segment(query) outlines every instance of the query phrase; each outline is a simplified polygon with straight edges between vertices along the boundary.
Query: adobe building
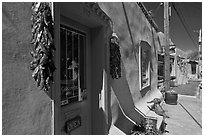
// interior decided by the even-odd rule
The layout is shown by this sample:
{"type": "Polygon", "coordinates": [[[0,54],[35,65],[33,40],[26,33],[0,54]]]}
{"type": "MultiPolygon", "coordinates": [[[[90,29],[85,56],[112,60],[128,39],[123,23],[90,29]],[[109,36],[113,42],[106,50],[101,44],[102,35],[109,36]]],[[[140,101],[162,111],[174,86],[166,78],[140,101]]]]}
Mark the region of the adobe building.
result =
{"type": "Polygon", "coordinates": [[[188,79],[187,64],[187,57],[186,53],[182,50],[178,48],[176,48],[175,55],[176,61],[174,66],[176,77],[177,77],[176,82],[177,85],[184,84],[188,83],[188,79]]]}
{"type": "MultiPolygon", "coordinates": [[[[169,45],[170,63],[170,75],[171,77],[170,86],[174,87],[179,85],[188,83],[188,70],[187,57],[186,53],[182,50],[176,47],[176,45],[171,41],[173,40],[169,39],[170,47],[169,45]]],[[[163,72],[164,58],[164,50],[161,50],[163,51],[159,53],[158,58],[159,68],[158,66],[159,84],[163,82],[163,80],[161,80],[164,76],[163,72]]],[[[161,47],[164,47],[165,45],[165,35],[161,32],[158,33],[161,44],[161,47]]]]}
{"type": "Polygon", "coordinates": [[[161,50],[156,25],[149,15],[147,11],[142,3],[123,3],[119,2],[115,3],[74,3],[68,2],[66,3],[2,3],[2,58],[3,62],[2,69],[2,134],[72,134],[130,134],[134,124],[140,123],[149,116],[157,120],[156,129],[160,127],[163,117],[156,114],[148,109],[148,102],[156,98],[162,98],[162,95],[157,87],[158,83],[157,76],[158,78],[157,52],[161,50]]]}
{"type": "Polygon", "coordinates": [[[200,61],[197,59],[187,59],[187,71],[188,79],[191,80],[200,80],[200,77],[202,77],[202,72],[201,65],[200,65],[202,61],[200,59],[200,61]]]}

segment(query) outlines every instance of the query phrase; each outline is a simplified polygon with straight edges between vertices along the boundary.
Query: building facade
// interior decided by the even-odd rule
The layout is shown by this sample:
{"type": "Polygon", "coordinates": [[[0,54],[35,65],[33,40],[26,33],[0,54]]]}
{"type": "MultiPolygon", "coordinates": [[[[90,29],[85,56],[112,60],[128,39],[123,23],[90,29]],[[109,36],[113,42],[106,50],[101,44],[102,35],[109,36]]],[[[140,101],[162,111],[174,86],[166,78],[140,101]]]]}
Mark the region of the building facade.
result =
{"type": "MultiPolygon", "coordinates": [[[[187,57],[186,53],[182,50],[176,47],[176,45],[170,40],[169,39],[170,47],[169,45],[170,63],[170,75],[171,77],[170,86],[174,87],[179,85],[188,83],[188,78],[189,80],[188,74],[189,76],[188,68],[187,57]]],[[[162,79],[164,76],[163,72],[164,60],[164,49],[158,56],[160,57],[158,58],[160,66],[158,68],[159,79],[162,79]]],[[[164,39],[165,41],[165,36],[162,32],[158,32],[162,48],[163,47],[165,46],[164,39]]],[[[164,82],[163,81],[164,80],[159,80],[162,82],[158,82],[160,83],[164,82]]]]}
{"type": "MultiPolygon", "coordinates": [[[[68,2],[66,3],[53,3],[49,4],[51,9],[54,31],[49,34],[49,16],[49,9],[40,7],[39,3],[32,5],[32,3],[2,3],[2,13],[3,66],[2,70],[3,74],[2,109],[2,133],[5,134],[106,134],[129,134],[135,123],[139,123],[148,116],[157,118],[157,129],[160,126],[162,117],[157,115],[149,110],[147,102],[157,98],[163,98],[157,87],[158,82],[157,79],[157,54],[160,49],[159,39],[156,25],[149,15],[142,3],[74,3],[68,2]],[[29,53],[34,50],[34,44],[29,44],[32,38],[31,31],[31,16],[41,8],[47,12],[43,19],[41,23],[45,23],[44,30],[39,31],[39,36],[45,33],[48,37],[46,42],[54,44],[53,53],[53,60],[56,68],[53,74],[53,82],[47,90],[42,90],[37,87],[38,83],[38,77],[33,79],[31,75],[37,73],[31,71],[29,67],[32,57],[29,53]],[[47,41],[53,37],[53,41],[47,41]],[[48,30],[46,29],[47,24],[48,30]]],[[[48,54],[42,50],[43,56],[48,54]]],[[[49,76],[43,75],[52,78],[51,71],[49,76]]],[[[39,74],[42,83],[43,77],[39,74]]],[[[47,83],[42,87],[45,89],[47,83]]],[[[40,46],[41,41],[37,41],[40,46]]],[[[49,49],[47,46],[45,51],[49,49]]],[[[48,59],[52,57],[47,56],[48,59]]]]}

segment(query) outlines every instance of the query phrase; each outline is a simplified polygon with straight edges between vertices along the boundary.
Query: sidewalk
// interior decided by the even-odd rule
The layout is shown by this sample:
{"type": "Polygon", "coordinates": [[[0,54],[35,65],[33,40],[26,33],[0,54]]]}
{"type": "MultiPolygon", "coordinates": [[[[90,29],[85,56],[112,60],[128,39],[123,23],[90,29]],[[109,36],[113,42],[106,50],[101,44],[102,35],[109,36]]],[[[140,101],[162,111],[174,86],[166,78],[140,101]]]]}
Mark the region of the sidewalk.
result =
{"type": "Polygon", "coordinates": [[[170,132],[165,134],[168,135],[202,135],[202,100],[198,99],[194,96],[178,95],[178,104],[176,105],[169,105],[165,103],[163,103],[163,108],[167,111],[166,114],[171,117],[169,118],[168,119],[167,117],[166,122],[167,123],[166,130],[170,132]]]}

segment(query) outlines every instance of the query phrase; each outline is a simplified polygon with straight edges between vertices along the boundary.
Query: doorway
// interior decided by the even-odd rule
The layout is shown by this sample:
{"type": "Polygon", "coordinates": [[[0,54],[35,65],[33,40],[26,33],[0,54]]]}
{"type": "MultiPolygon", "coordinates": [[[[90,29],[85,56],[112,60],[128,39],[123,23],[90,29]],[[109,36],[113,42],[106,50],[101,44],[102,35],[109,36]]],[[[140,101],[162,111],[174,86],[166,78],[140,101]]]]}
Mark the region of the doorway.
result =
{"type": "Polygon", "coordinates": [[[86,49],[88,44],[88,40],[89,34],[88,30],[85,26],[78,28],[75,21],[74,25],[70,25],[71,20],[66,19],[66,22],[62,22],[60,25],[60,82],[60,87],[61,93],[60,97],[61,109],[65,116],[65,132],[68,134],[90,134],[91,123],[90,104],[90,97],[88,98],[89,91],[87,91],[86,66],[87,68],[86,59],[86,49]]]}
{"type": "Polygon", "coordinates": [[[57,66],[53,93],[54,101],[54,134],[86,135],[87,134],[107,134],[110,123],[110,111],[108,95],[107,89],[109,89],[107,85],[109,51],[108,45],[109,41],[109,37],[112,33],[110,24],[103,19],[109,18],[104,13],[97,5],[96,3],[81,3],[63,2],[63,3],[54,3],[55,13],[55,27],[56,65],[57,66]],[[101,14],[94,14],[95,10],[90,10],[95,7],[95,6],[101,14]]]}

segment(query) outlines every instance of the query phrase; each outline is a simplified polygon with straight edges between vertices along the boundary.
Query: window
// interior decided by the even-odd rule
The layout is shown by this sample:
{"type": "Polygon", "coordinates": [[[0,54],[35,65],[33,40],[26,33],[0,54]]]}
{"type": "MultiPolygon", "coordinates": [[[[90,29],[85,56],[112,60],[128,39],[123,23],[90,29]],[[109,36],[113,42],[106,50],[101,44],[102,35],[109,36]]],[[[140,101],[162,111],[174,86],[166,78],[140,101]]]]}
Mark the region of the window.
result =
{"type": "Polygon", "coordinates": [[[191,66],[192,74],[196,74],[196,63],[191,63],[191,66]]]}
{"type": "Polygon", "coordinates": [[[164,56],[160,54],[158,54],[158,75],[160,78],[160,79],[164,77],[164,56]]]}
{"type": "Polygon", "coordinates": [[[150,64],[151,52],[151,48],[149,44],[147,42],[141,41],[139,48],[139,62],[140,66],[139,64],[140,70],[139,68],[140,72],[139,70],[140,78],[140,89],[142,89],[146,87],[150,86],[150,64]]]}
{"type": "Polygon", "coordinates": [[[86,98],[85,83],[85,45],[86,35],[83,33],[68,27],[61,25],[60,28],[60,47],[61,55],[60,53],[61,65],[60,69],[61,89],[61,105],[64,105],[79,101],[81,101],[86,98]]]}
{"type": "Polygon", "coordinates": [[[174,57],[172,56],[170,56],[170,76],[175,76],[175,72],[174,61],[174,57]]]}
{"type": "MultiPolygon", "coordinates": [[[[165,61],[164,55],[158,54],[158,78],[159,80],[164,79],[164,59],[165,61]]],[[[174,57],[172,56],[170,56],[170,74],[174,75],[173,73],[174,69],[173,71],[174,67],[173,69],[174,65],[174,57]]]]}
{"type": "MultiPolygon", "coordinates": [[[[158,54],[158,81],[159,87],[164,81],[164,76],[165,78],[164,69],[165,66],[164,61],[165,59],[164,54],[158,54]]],[[[172,56],[170,56],[170,72],[171,76],[175,76],[174,60],[174,57],[172,56]]]]}

